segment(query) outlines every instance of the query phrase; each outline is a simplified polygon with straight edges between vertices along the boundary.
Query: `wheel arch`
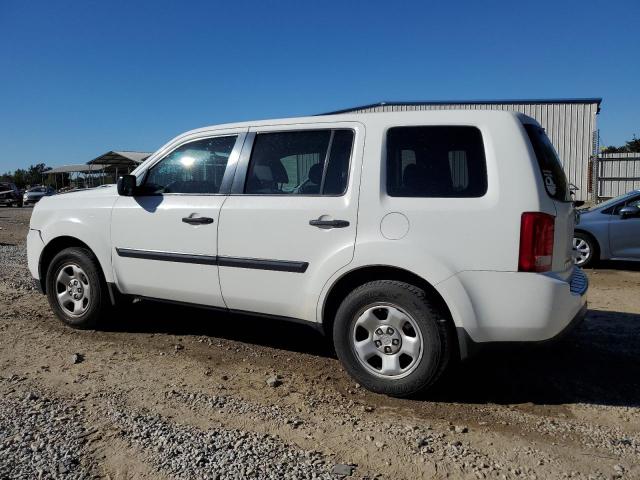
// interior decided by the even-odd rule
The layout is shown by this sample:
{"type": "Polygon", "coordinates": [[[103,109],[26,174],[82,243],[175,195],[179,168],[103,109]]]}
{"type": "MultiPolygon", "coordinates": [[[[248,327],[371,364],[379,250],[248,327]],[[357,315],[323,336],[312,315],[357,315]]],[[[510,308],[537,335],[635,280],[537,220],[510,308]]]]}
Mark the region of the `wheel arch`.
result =
{"type": "MultiPolygon", "coordinates": [[[[102,279],[109,285],[106,281],[104,269],[94,251],[88,244],[77,238],[72,236],[59,236],[49,241],[45,246],[40,256],[38,267],[39,279],[40,285],[43,293],[46,293],[46,274],[51,262],[57,253],[67,248],[74,247],[80,247],[88,250],[93,254],[97,261],[102,279]]],[[[112,302],[114,301],[113,294],[110,287],[109,291],[112,302]]]]}
{"type": "Polygon", "coordinates": [[[351,291],[359,286],[372,281],[381,280],[395,280],[405,282],[416,286],[424,290],[431,300],[435,303],[435,307],[443,314],[448,325],[451,329],[452,338],[458,338],[457,331],[450,308],[444,298],[433,285],[422,277],[408,270],[394,266],[382,265],[370,265],[356,268],[345,273],[333,282],[325,297],[321,313],[322,330],[330,336],[332,331],[336,313],[341,303],[351,291]]]}

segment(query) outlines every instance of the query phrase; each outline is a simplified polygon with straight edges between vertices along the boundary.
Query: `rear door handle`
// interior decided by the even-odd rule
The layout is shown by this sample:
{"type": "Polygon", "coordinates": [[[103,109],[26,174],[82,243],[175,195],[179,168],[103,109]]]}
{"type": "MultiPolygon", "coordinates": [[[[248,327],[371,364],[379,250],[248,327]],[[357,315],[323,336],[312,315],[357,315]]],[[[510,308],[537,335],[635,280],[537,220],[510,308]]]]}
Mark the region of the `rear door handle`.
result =
{"type": "Polygon", "coordinates": [[[182,218],[182,222],[193,225],[204,224],[210,224],[214,222],[213,218],[207,217],[198,217],[188,216],[190,217],[186,217],[182,218]]]}
{"type": "Polygon", "coordinates": [[[309,221],[309,225],[314,226],[320,228],[344,228],[350,225],[349,221],[343,220],[325,220],[315,219],[309,221]]]}

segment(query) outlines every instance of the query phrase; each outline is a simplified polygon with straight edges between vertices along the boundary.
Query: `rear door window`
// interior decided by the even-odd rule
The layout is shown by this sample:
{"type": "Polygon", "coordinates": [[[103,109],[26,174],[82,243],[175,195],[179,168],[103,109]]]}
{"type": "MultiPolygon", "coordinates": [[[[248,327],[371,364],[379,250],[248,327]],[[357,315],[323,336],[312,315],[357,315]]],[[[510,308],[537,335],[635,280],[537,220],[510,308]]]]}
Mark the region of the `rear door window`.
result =
{"type": "Polygon", "coordinates": [[[549,196],[554,199],[563,202],[567,202],[571,201],[569,185],[564,171],[555,149],[546,134],[543,128],[532,124],[523,124],[534,151],[539,166],[541,171],[546,191],[549,196]]]}
{"type": "Polygon", "coordinates": [[[487,190],[486,160],[481,132],[476,127],[460,126],[419,126],[417,127],[395,127],[388,130],[387,137],[387,192],[390,196],[409,197],[459,197],[463,198],[483,196],[487,190]]]}
{"type": "Polygon", "coordinates": [[[341,195],[345,193],[347,185],[349,165],[354,136],[353,130],[306,130],[266,133],[258,133],[253,146],[244,193],[258,195],[341,195]]]}

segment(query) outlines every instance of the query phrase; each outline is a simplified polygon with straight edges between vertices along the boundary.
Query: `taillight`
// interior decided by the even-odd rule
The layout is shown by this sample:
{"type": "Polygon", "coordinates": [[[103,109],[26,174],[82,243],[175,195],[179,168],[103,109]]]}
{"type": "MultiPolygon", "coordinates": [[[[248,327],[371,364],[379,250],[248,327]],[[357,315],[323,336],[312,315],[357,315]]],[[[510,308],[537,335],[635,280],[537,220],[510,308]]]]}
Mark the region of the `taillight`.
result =
{"type": "Polygon", "coordinates": [[[520,243],[518,270],[524,272],[543,272],[551,270],[553,253],[554,237],[554,229],[555,217],[546,213],[534,212],[524,212],[521,218],[520,243]]]}

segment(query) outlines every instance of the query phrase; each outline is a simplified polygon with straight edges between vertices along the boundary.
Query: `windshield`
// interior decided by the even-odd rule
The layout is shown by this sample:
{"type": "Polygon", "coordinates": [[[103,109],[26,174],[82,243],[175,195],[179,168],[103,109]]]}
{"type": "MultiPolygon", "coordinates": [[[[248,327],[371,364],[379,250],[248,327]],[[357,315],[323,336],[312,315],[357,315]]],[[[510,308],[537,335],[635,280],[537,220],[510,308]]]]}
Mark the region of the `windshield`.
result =
{"type": "Polygon", "coordinates": [[[46,188],[44,187],[37,187],[30,189],[29,192],[46,192],[46,188]]]}

